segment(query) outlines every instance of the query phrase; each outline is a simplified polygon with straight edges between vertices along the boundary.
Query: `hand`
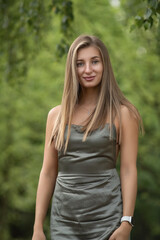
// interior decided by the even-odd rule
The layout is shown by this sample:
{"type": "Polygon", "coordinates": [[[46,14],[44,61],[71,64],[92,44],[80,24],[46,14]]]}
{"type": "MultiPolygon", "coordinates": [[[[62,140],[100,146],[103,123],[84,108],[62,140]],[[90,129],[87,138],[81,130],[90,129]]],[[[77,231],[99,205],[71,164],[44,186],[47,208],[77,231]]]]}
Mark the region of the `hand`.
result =
{"type": "Polygon", "coordinates": [[[116,229],[110,237],[109,240],[128,240],[129,238],[130,233],[132,229],[132,226],[127,222],[122,222],[119,228],[116,229]]]}
{"type": "Polygon", "coordinates": [[[43,232],[44,231],[34,231],[32,238],[32,240],[46,240],[46,238],[43,232]]]}

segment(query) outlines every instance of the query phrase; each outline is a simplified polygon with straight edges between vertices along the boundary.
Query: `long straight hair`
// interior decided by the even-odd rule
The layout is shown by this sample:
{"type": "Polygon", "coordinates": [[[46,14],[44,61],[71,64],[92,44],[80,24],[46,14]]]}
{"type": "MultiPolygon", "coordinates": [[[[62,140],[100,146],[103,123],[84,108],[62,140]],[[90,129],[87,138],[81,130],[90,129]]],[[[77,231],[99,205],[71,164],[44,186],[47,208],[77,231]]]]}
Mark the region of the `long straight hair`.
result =
{"type": "Polygon", "coordinates": [[[105,127],[106,119],[109,115],[110,137],[112,137],[112,127],[111,127],[116,116],[118,117],[119,124],[120,128],[119,143],[120,145],[121,137],[121,106],[123,105],[127,107],[135,118],[139,127],[143,132],[143,127],[142,120],[139,113],[135,107],[125,97],[121,91],[115,79],[107,49],[103,42],[95,36],[85,35],[81,35],[71,44],[68,54],[66,64],[64,87],[60,111],[54,124],[52,133],[50,143],[54,140],[55,144],[55,148],[58,150],[64,149],[64,153],[66,151],[70,135],[72,120],[73,113],[76,105],[79,101],[79,98],[81,90],[81,86],[78,79],[77,72],[77,65],[76,63],[78,50],[84,48],[91,46],[96,47],[99,51],[102,59],[103,67],[103,72],[101,81],[99,94],[98,101],[94,110],[92,114],[88,118],[85,123],[82,129],[84,132],[83,141],[85,141],[89,133],[98,128],[99,127],[105,127]],[[64,141],[64,137],[66,126],[68,124],[68,130],[67,134],[66,141],[64,141]]]}

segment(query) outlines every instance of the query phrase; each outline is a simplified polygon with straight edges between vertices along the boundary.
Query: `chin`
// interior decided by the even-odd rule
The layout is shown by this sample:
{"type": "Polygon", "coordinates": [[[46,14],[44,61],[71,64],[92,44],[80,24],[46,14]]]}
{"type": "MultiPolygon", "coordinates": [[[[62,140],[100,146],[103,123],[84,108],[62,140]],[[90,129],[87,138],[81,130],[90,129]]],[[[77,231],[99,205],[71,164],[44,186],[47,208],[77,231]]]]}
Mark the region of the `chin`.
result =
{"type": "Polygon", "coordinates": [[[100,83],[97,83],[90,82],[86,83],[80,83],[81,86],[85,88],[95,88],[100,86],[100,83]]]}

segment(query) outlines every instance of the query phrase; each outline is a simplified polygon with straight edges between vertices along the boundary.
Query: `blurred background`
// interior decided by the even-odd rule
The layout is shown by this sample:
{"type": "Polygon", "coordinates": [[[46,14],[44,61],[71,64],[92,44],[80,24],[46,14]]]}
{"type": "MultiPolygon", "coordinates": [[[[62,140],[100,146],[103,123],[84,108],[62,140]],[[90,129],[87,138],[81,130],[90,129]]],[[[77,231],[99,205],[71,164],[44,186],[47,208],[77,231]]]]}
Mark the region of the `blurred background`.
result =
{"type": "MultiPolygon", "coordinates": [[[[135,227],[132,232],[132,240],[160,240],[160,234],[160,121],[160,85],[159,81],[160,73],[160,29],[159,25],[160,7],[159,0],[83,0],[13,0],[0,0],[0,132],[0,240],[31,240],[33,226],[36,192],[40,170],[42,166],[46,119],[49,110],[61,102],[63,86],[66,56],[69,44],[80,34],[90,34],[98,36],[108,48],[113,68],[118,84],[125,95],[139,110],[144,121],[145,135],[139,137],[138,170],[138,193],[135,212],[135,227]]],[[[49,225],[50,211],[45,222],[45,234],[49,240],[49,225]]]]}

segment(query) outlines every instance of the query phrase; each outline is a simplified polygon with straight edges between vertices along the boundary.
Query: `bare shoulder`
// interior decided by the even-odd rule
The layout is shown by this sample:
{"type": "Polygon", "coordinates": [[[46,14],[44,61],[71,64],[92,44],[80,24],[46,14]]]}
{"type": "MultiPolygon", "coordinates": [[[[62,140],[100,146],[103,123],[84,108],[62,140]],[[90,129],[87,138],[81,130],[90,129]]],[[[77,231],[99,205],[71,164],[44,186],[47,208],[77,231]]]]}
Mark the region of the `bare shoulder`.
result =
{"type": "Polygon", "coordinates": [[[61,105],[57,105],[59,106],[56,106],[49,111],[48,115],[48,119],[53,121],[56,120],[57,117],[61,109],[61,105]]]}
{"type": "Polygon", "coordinates": [[[136,111],[136,109],[133,105],[132,108],[133,109],[130,109],[126,106],[122,105],[121,108],[121,115],[122,127],[125,126],[123,127],[131,126],[131,124],[134,128],[134,125],[137,129],[138,123],[136,117],[135,119],[134,111],[136,111]]]}
{"type": "Polygon", "coordinates": [[[47,123],[47,128],[52,129],[57,118],[61,108],[61,105],[59,105],[53,108],[48,112],[47,123]]]}
{"type": "Polygon", "coordinates": [[[54,125],[55,122],[57,118],[61,108],[60,104],[59,106],[57,106],[51,109],[48,113],[48,115],[46,125],[46,135],[47,139],[50,139],[51,135],[54,125]]]}
{"type": "Polygon", "coordinates": [[[121,117],[125,119],[126,118],[130,118],[131,117],[131,113],[127,106],[122,105],[121,108],[121,117]]]}

